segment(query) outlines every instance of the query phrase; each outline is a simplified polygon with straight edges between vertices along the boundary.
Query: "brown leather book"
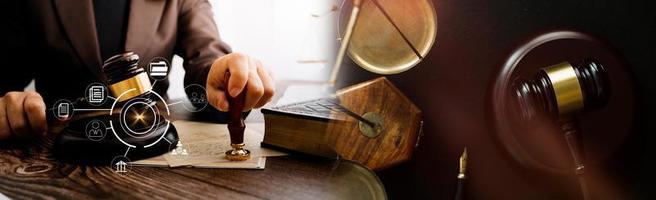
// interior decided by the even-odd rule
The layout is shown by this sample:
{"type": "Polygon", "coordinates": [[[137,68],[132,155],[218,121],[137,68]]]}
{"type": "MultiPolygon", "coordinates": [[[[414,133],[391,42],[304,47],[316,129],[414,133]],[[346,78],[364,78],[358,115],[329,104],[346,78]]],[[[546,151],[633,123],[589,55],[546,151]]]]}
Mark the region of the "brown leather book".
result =
{"type": "Polygon", "coordinates": [[[331,120],[337,120],[335,116],[331,116],[331,110],[339,109],[335,104],[335,98],[324,98],[269,108],[265,108],[260,111],[264,114],[265,122],[265,135],[261,146],[278,149],[289,150],[314,155],[333,158],[337,156],[327,138],[326,135],[328,125],[331,120]]]}
{"type": "Polygon", "coordinates": [[[262,110],[265,118],[265,135],[262,144],[267,147],[276,147],[314,155],[334,158],[338,156],[344,159],[359,162],[374,170],[393,166],[409,159],[421,136],[421,111],[389,81],[382,77],[338,90],[333,97],[291,104],[262,110]]]}

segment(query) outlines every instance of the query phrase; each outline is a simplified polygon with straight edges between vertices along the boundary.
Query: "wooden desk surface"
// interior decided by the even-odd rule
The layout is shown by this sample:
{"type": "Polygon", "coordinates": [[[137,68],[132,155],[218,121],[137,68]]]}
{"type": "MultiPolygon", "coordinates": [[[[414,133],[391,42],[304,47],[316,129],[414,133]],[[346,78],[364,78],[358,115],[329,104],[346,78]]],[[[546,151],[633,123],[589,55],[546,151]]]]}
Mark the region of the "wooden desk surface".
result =
{"type": "Polygon", "coordinates": [[[346,161],[339,161],[300,156],[268,157],[265,170],[238,170],[218,169],[141,167],[133,166],[130,172],[124,175],[116,173],[108,166],[80,166],[59,162],[53,158],[50,150],[55,137],[50,137],[39,140],[29,141],[0,141],[0,192],[11,198],[20,199],[52,198],[59,199],[117,198],[124,199],[205,199],[209,198],[266,199],[357,199],[368,198],[366,191],[376,187],[383,188],[377,177],[372,172],[360,170],[360,173],[345,173],[342,169],[354,166],[346,161]],[[366,182],[362,180],[376,180],[366,182]]]}

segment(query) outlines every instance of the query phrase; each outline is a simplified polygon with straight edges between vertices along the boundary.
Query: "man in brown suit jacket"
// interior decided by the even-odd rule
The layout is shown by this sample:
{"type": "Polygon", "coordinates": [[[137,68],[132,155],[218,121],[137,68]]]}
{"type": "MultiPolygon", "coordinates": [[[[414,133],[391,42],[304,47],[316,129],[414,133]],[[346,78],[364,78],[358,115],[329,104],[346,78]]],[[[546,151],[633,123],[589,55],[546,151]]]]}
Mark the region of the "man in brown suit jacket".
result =
{"type": "MultiPolygon", "coordinates": [[[[3,70],[0,76],[0,139],[43,134],[47,133],[45,110],[58,99],[70,99],[83,96],[87,85],[94,82],[105,82],[104,77],[101,73],[102,62],[113,55],[127,51],[133,51],[141,57],[140,67],[146,67],[151,58],[160,57],[170,59],[175,55],[181,56],[184,60],[183,66],[186,72],[184,80],[185,84],[199,84],[206,87],[209,103],[219,110],[226,111],[228,107],[227,95],[234,96],[247,89],[245,109],[261,107],[270,100],[274,92],[274,82],[269,72],[260,61],[240,53],[232,53],[228,45],[221,41],[213,17],[210,4],[205,0],[21,0],[10,3],[4,3],[6,28],[3,32],[1,44],[5,50],[1,58],[3,70]],[[25,92],[21,90],[34,78],[37,92],[25,92]],[[229,71],[231,75],[229,83],[224,83],[224,74],[229,71]]],[[[168,80],[157,82],[153,90],[165,95],[168,86],[168,80]]]]}

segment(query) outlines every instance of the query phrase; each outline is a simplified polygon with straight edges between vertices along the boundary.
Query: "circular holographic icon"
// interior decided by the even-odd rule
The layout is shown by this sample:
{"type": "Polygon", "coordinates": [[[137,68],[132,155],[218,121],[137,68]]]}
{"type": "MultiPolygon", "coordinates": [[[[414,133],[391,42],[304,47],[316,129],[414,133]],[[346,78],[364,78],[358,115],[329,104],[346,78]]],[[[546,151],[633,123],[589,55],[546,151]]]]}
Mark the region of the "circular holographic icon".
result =
{"type": "Polygon", "coordinates": [[[185,93],[186,93],[188,97],[185,102],[182,103],[184,108],[188,111],[191,112],[197,112],[201,111],[206,108],[208,104],[208,100],[206,90],[203,86],[196,84],[191,84],[185,87],[185,93]]]}
{"type": "Polygon", "coordinates": [[[64,99],[63,99],[56,101],[51,109],[52,113],[55,117],[57,119],[61,121],[64,121],[69,119],[72,118],[74,111],[74,106],[72,102],[68,100],[64,99]]]}
{"type": "Polygon", "coordinates": [[[148,68],[149,75],[152,79],[157,80],[162,80],[166,78],[170,72],[171,66],[170,62],[166,59],[162,57],[156,57],[152,59],[151,59],[149,63],[148,68]]]}
{"type": "Polygon", "coordinates": [[[103,122],[99,120],[95,119],[88,122],[85,129],[85,132],[88,139],[94,141],[98,141],[102,140],[106,136],[107,128],[104,122],[103,122]]]}
{"type": "Polygon", "coordinates": [[[108,94],[107,88],[103,84],[99,83],[95,82],[97,83],[93,83],[88,86],[87,87],[85,91],[85,100],[90,104],[96,106],[101,105],[107,100],[108,94]]]}
{"type": "Polygon", "coordinates": [[[110,168],[111,167],[113,172],[119,174],[123,175],[128,173],[131,169],[132,167],[130,159],[124,156],[117,156],[113,158],[110,164],[110,168]]]}

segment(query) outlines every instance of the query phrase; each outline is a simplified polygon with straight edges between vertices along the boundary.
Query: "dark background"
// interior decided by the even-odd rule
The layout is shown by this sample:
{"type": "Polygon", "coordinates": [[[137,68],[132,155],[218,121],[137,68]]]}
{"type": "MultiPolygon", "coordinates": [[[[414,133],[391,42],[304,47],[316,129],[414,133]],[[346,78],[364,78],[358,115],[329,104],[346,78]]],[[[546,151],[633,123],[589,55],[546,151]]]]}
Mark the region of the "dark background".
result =
{"type": "MultiPolygon", "coordinates": [[[[460,0],[433,0],[437,13],[438,23],[436,43],[425,60],[410,71],[387,77],[423,110],[424,123],[424,136],[411,161],[378,173],[391,199],[421,198],[434,199],[452,199],[455,189],[458,159],[463,147],[467,146],[470,152],[469,177],[466,188],[468,199],[578,199],[578,185],[569,177],[553,177],[549,174],[531,173],[520,170],[499,146],[493,142],[493,133],[487,125],[485,116],[486,92],[493,76],[510,53],[528,39],[551,30],[577,30],[591,34],[607,41],[624,56],[636,80],[638,99],[638,111],[635,130],[623,148],[606,167],[618,176],[614,180],[620,196],[604,198],[645,199],[655,199],[656,195],[652,185],[656,167],[656,148],[651,145],[656,137],[656,104],[654,98],[656,93],[655,74],[656,5],[649,1],[516,0],[509,1],[460,0]]],[[[344,86],[378,77],[358,67],[350,61],[346,61],[340,76],[340,85],[344,86]]]]}
{"type": "MultiPolygon", "coordinates": [[[[504,1],[466,0],[433,0],[437,12],[438,28],[436,43],[426,59],[414,68],[401,74],[387,77],[422,109],[425,123],[424,136],[412,160],[396,167],[378,172],[391,199],[453,199],[458,158],[464,146],[468,146],[470,153],[469,177],[466,190],[468,199],[564,199],[577,198],[578,187],[567,178],[552,181],[543,174],[522,172],[493,141],[493,135],[486,123],[485,113],[486,93],[490,80],[511,51],[523,42],[541,33],[552,30],[567,29],[587,32],[604,39],[621,52],[635,75],[638,94],[638,113],[635,131],[617,160],[611,168],[623,176],[617,180],[628,199],[655,199],[656,195],[652,183],[656,175],[656,148],[651,145],[656,137],[656,83],[656,48],[656,5],[650,1],[591,1],[569,0],[510,0],[504,1]],[[555,187],[543,187],[545,182],[555,187]]],[[[20,67],[22,62],[30,62],[25,49],[17,49],[14,45],[30,39],[25,36],[16,38],[3,37],[1,51],[5,65],[0,73],[11,73],[11,67],[20,67]]],[[[22,13],[13,5],[21,1],[2,1],[2,37],[24,31],[20,25],[22,13]]],[[[346,61],[340,76],[342,86],[348,85],[378,77],[346,61]]]]}

